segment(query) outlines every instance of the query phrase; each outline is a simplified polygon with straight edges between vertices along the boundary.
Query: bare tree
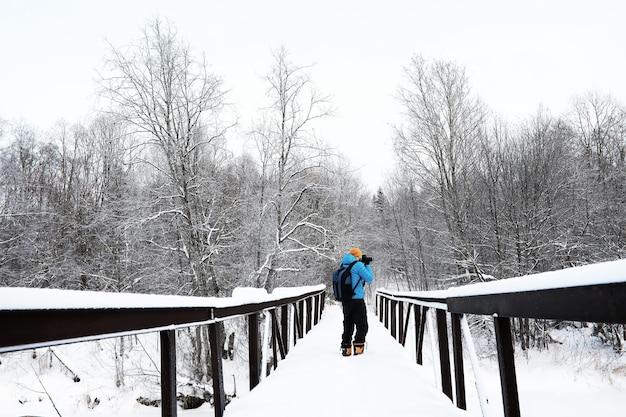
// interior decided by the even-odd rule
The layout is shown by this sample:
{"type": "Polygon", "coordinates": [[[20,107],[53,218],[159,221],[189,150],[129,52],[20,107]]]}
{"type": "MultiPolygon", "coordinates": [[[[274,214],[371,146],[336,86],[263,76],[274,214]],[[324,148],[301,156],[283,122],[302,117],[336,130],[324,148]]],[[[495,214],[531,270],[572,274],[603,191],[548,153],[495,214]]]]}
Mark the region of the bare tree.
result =
{"type": "Polygon", "coordinates": [[[4,245],[6,258],[2,270],[14,276],[16,267],[19,272],[20,285],[68,288],[123,290],[125,275],[111,268],[112,264],[129,266],[132,262],[123,262],[119,258],[121,248],[127,248],[121,232],[126,213],[125,195],[128,182],[129,159],[123,144],[123,128],[112,121],[101,119],[86,127],[80,125],[70,126],[61,122],[46,134],[46,140],[32,130],[22,127],[15,128],[13,142],[2,151],[1,166],[3,180],[0,184],[1,192],[6,198],[3,208],[2,228],[8,234],[4,245]]]}
{"type": "Polygon", "coordinates": [[[593,92],[575,98],[573,105],[574,110],[571,116],[571,121],[575,129],[579,147],[582,153],[597,170],[600,177],[604,178],[608,176],[612,168],[623,167],[626,156],[626,109],[610,96],[604,96],[597,92],[593,92]]]}
{"type": "Polygon", "coordinates": [[[134,169],[134,148],[127,124],[120,120],[105,116],[99,116],[87,126],[75,126],[74,133],[77,143],[77,157],[82,162],[78,167],[82,181],[79,206],[90,207],[85,214],[82,228],[84,252],[83,264],[91,266],[81,276],[81,286],[117,291],[137,290],[136,284],[139,280],[137,276],[137,260],[141,255],[131,253],[132,235],[129,231],[131,225],[129,221],[135,208],[133,195],[136,181],[134,169]]]}
{"type": "Polygon", "coordinates": [[[321,189],[320,172],[323,168],[323,160],[327,152],[314,133],[314,123],[330,114],[327,97],[321,96],[313,86],[306,67],[299,67],[292,63],[285,48],[281,48],[274,55],[274,63],[266,79],[268,87],[267,94],[270,104],[265,110],[263,120],[259,122],[254,134],[261,163],[261,187],[259,197],[260,210],[257,225],[258,233],[256,255],[258,262],[255,275],[258,286],[271,290],[278,284],[281,273],[287,274],[300,270],[296,260],[298,254],[307,252],[323,257],[327,249],[328,232],[319,222],[319,213],[314,204],[309,204],[312,200],[319,200],[321,189]],[[269,235],[271,239],[264,239],[269,235]]]}
{"type": "Polygon", "coordinates": [[[211,259],[222,242],[224,229],[220,225],[221,213],[217,213],[206,203],[211,183],[207,175],[215,161],[212,147],[217,146],[225,131],[221,126],[220,113],[224,105],[224,96],[221,79],[210,73],[204,58],[196,59],[189,47],[180,42],[173,26],[155,19],[146,26],[141,41],[127,51],[111,48],[111,55],[107,62],[110,73],[101,77],[102,95],[112,103],[111,111],[135,127],[152,153],[146,155],[145,162],[153,168],[165,185],[155,190],[150,219],[163,219],[174,228],[161,239],[155,237],[153,243],[163,250],[175,254],[184,266],[182,273],[190,277],[191,287],[184,292],[199,295],[218,295],[220,288],[211,259]]]}
{"type": "Polygon", "coordinates": [[[626,248],[626,223],[623,219],[626,212],[626,205],[623,198],[624,185],[626,181],[625,161],[626,155],[626,108],[612,97],[595,92],[577,97],[574,101],[572,114],[569,119],[573,129],[578,151],[585,164],[580,164],[580,172],[587,174],[579,179],[586,188],[586,224],[590,227],[586,229],[587,237],[591,237],[595,247],[594,251],[601,260],[611,257],[616,253],[623,253],[626,248]]]}
{"type": "MultiPolygon", "coordinates": [[[[149,199],[146,203],[149,207],[141,220],[142,224],[157,226],[150,239],[154,248],[165,254],[170,263],[160,263],[163,267],[162,282],[171,283],[168,291],[203,296],[219,296],[222,288],[215,269],[215,256],[224,248],[233,231],[229,229],[229,213],[236,201],[223,201],[217,176],[223,137],[227,129],[221,119],[224,101],[221,79],[210,72],[204,56],[197,58],[186,44],[180,41],[173,26],[154,18],[146,27],[139,43],[124,51],[111,47],[111,54],[107,62],[108,72],[101,78],[102,96],[110,101],[112,113],[128,122],[145,141],[145,164],[153,169],[148,183],[149,199]]],[[[193,338],[192,371],[197,380],[209,379],[210,373],[207,329],[198,327],[193,338]]]]}
{"type": "Polygon", "coordinates": [[[475,279],[481,279],[481,273],[470,244],[468,221],[474,196],[470,181],[477,164],[476,152],[479,139],[484,133],[485,109],[481,101],[472,96],[465,70],[451,62],[437,61],[430,63],[420,56],[415,56],[405,71],[407,84],[399,90],[399,99],[405,108],[406,127],[397,129],[395,144],[397,155],[406,168],[421,180],[420,185],[431,189],[439,198],[431,201],[444,218],[450,235],[451,247],[460,276],[468,274],[475,279]]]}
{"type": "Polygon", "coordinates": [[[380,189],[374,200],[376,230],[372,237],[373,241],[378,242],[380,264],[384,265],[384,273],[379,274],[381,280],[393,278],[391,285],[395,285],[398,289],[417,290],[428,290],[440,284],[435,277],[445,270],[445,259],[448,253],[447,242],[447,235],[442,217],[431,209],[429,193],[421,186],[414,176],[410,175],[403,169],[396,172],[386,185],[384,195],[380,189]]]}
{"type": "Polygon", "coordinates": [[[19,125],[11,130],[13,139],[0,154],[0,205],[1,209],[0,226],[0,284],[7,286],[39,286],[41,274],[32,273],[40,267],[40,243],[38,239],[39,221],[47,211],[47,203],[46,194],[38,182],[41,177],[48,175],[48,168],[40,164],[38,157],[40,149],[37,143],[37,133],[27,126],[19,125]]]}

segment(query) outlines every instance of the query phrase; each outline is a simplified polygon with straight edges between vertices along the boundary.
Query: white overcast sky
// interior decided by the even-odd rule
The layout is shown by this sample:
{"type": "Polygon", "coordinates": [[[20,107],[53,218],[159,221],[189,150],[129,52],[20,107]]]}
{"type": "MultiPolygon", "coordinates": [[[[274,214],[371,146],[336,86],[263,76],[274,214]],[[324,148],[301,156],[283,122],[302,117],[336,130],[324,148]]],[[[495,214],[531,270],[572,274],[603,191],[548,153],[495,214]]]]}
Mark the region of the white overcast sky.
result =
{"type": "Polygon", "coordinates": [[[594,90],[612,95],[626,105],[626,2],[619,0],[436,1],[416,0],[322,0],[310,1],[280,0],[124,0],[0,0],[0,120],[25,121],[44,130],[60,119],[70,122],[82,121],[93,111],[96,72],[108,50],[107,40],[119,48],[136,40],[148,20],[156,16],[169,19],[177,28],[180,36],[195,49],[206,53],[214,73],[222,77],[239,112],[241,130],[245,131],[261,102],[264,89],[260,78],[270,67],[272,50],[285,45],[296,64],[315,64],[311,75],[319,90],[332,96],[337,116],[319,131],[328,143],[349,154],[367,182],[380,185],[382,176],[391,164],[391,124],[397,121],[399,108],[394,96],[402,80],[401,72],[415,53],[429,58],[449,60],[465,67],[475,93],[492,109],[511,121],[530,117],[542,105],[554,114],[563,114],[574,95],[594,90]]]}

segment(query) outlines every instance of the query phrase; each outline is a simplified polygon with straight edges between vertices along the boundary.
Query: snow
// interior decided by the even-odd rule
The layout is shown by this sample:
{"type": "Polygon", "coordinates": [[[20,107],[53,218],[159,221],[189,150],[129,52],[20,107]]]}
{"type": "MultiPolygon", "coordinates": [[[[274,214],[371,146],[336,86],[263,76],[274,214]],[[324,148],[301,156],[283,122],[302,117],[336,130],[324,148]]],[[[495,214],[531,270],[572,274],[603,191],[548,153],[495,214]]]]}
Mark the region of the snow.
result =
{"type": "MultiPolygon", "coordinates": [[[[593,285],[620,283],[626,282],[626,259],[569,268],[494,281],[471,284],[457,287],[452,287],[446,290],[402,292],[381,289],[399,300],[407,296],[416,296],[422,298],[438,299],[443,301],[447,298],[462,297],[503,293],[523,292],[593,285]]],[[[445,303],[431,302],[423,305],[446,309],[445,303]]]]}
{"type": "MultiPolygon", "coordinates": [[[[288,415],[358,415],[362,416],[429,415],[427,410],[442,409],[438,417],[457,416],[477,417],[481,415],[469,360],[465,360],[468,412],[453,408],[438,386],[429,342],[424,344],[424,366],[415,366],[413,336],[409,336],[406,349],[394,341],[375,316],[371,315],[367,349],[364,355],[343,358],[338,349],[342,320],[339,306],[329,302],[319,324],[293,347],[285,360],[279,362],[278,368],[252,391],[247,391],[247,362],[224,361],[226,394],[233,395],[235,378],[238,398],[226,407],[226,417],[270,415],[266,407],[272,407],[272,416],[288,415]],[[349,412],[341,399],[346,395],[352,399],[349,412]]],[[[117,388],[114,383],[115,367],[113,357],[114,339],[60,346],[54,348],[69,368],[80,377],[80,382],[74,382],[72,376],[47,354],[47,349],[38,349],[36,359],[31,350],[0,355],[0,417],[24,415],[57,416],[42,386],[46,388],[63,417],[159,417],[161,409],[140,405],[136,400],[139,396],[158,398],[158,334],[139,335],[134,355],[131,351],[125,363],[127,378],[125,387],[117,388]],[[93,403],[97,397],[100,403],[91,410],[88,405],[93,403]]],[[[549,415],[584,417],[600,415],[622,415],[626,405],[626,358],[617,355],[589,334],[590,330],[569,328],[552,332],[552,337],[563,344],[551,344],[549,351],[516,351],[516,366],[522,415],[526,417],[543,417],[549,415]]],[[[480,374],[489,402],[488,417],[503,416],[497,360],[479,341],[475,341],[480,358],[480,374]]],[[[206,404],[195,410],[177,410],[180,417],[212,416],[214,411],[206,404]]],[[[179,377],[179,387],[186,381],[179,377]]]]}
{"type": "Polygon", "coordinates": [[[321,284],[315,286],[295,287],[280,287],[276,288],[272,291],[272,295],[279,298],[286,297],[292,297],[296,296],[315,291],[319,291],[325,289],[325,285],[321,284]]]}
{"type": "Polygon", "coordinates": [[[482,283],[473,284],[447,289],[447,297],[456,297],[530,291],[559,288],[626,282],[626,259],[614,261],[605,262],[553,271],[482,283]]]}
{"type": "Polygon", "coordinates": [[[255,301],[260,300],[266,298],[268,294],[266,289],[262,288],[246,287],[238,287],[233,290],[232,297],[240,301],[248,302],[251,301],[255,301]]]}
{"type": "Polygon", "coordinates": [[[0,310],[56,309],[86,309],[109,308],[152,308],[197,307],[223,307],[239,305],[245,303],[255,303],[275,300],[290,296],[298,296],[310,292],[324,289],[324,285],[292,288],[277,288],[270,295],[264,290],[245,288],[238,288],[233,291],[233,296],[226,298],[184,296],[102,292],[31,288],[7,287],[0,288],[0,310]]]}

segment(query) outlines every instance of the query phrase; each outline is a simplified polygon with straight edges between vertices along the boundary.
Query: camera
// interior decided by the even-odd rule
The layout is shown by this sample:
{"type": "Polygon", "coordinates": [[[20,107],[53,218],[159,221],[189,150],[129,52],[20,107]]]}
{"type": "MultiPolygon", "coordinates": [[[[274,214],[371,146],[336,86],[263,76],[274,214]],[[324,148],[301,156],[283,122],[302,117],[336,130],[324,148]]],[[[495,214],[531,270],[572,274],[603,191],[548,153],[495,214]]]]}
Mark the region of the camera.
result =
{"type": "Polygon", "coordinates": [[[361,261],[366,265],[367,265],[373,261],[373,258],[368,256],[364,254],[363,254],[361,258],[361,261]]]}

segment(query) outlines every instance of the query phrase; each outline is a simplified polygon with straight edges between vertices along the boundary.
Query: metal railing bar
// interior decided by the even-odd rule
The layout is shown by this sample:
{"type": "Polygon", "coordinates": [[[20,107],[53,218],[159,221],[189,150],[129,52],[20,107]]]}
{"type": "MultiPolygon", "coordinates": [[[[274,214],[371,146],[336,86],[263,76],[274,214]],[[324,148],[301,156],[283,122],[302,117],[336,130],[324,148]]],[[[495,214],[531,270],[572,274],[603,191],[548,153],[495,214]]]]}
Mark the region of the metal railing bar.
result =
{"type": "Polygon", "coordinates": [[[300,313],[298,311],[298,304],[300,303],[295,303],[293,304],[294,314],[294,333],[295,335],[294,340],[294,344],[297,343],[297,339],[302,338],[303,336],[303,329],[301,317],[300,313]]]}
{"type": "Polygon", "coordinates": [[[289,308],[288,304],[281,306],[281,314],[280,314],[282,342],[285,350],[285,355],[288,353],[289,349],[289,312],[288,314],[289,308]]]}
{"type": "Polygon", "coordinates": [[[289,349],[293,346],[295,345],[295,341],[296,337],[295,332],[295,325],[296,321],[295,316],[295,304],[292,304],[288,306],[288,324],[289,328],[288,343],[287,345],[289,349]]]}
{"type": "Polygon", "coordinates": [[[280,354],[281,360],[286,358],[286,347],[284,343],[283,337],[276,313],[276,309],[272,311],[274,311],[273,318],[273,322],[275,330],[276,335],[277,335],[276,339],[276,343],[280,354]]]}
{"type": "Polygon", "coordinates": [[[299,331],[300,329],[299,338],[300,338],[304,337],[305,333],[304,331],[305,327],[305,304],[304,300],[300,300],[298,303],[299,313],[299,331]]]}
{"type": "Polygon", "coordinates": [[[312,299],[308,297],[305,301],[306,309],[306,333],[308,333],[312,328],[312,299]]]}
{"type": "Polygon", "coordinates": [[[390,299],[386,297],[384,299],[384,324],[385,328],[389,329],[389,313],[390,309],[389,307],[390,303],[390,299]]]}
{"type": "Polygon", "coordinates": [[[270,333],[270,317],[266,310],[264,312],[263,329],[261,351],[261,382],[267,377],[268,371],[267,363],[268,361],[268,353],[267,353],[269,341],[270,333]]]}
{"type": "MultiPolygon", "coordinates": [[[[402,346],[406,346],[406,341],[410,319],[411,313],[410,315],[411,310],[411,306],[410,303],[407,307],[406,315],[405,315],[403,328],[402,333],[402,338],[401,342],[402,346]]],[[[404,312],[404,306],[403,308],[402,312],[403,310],[404,312]]]]}
{"type": "Polygon", "coordinates": [[[249,356],[248,354],[249,362],[249,379],[250,391],[259,384],[260,380],[259,334],[259,313],[257,312],[248,315],[248,336],[249,356]]]}
{"type": "Polygon", "coordinates": [[[182,327],[189,327],[191,323],[198,325],[206,324],[212,321],[211,313],[208,308],[196,309],[181,309],[177,308],[165,309],[147,308],[145,309],[111,309],[45,310],[8,310],[0,311],[0,322],[12,324],[3,328],[0,337],[0,352],[6,352],[20,350],[33,347],[41,347],[115,337],[121,335],[145,333],[182,327]]]}
{"type": "Polygon", "coordinates": [[[454,367],[456,403],[458,408],[466,410],[467,409],[466,402],[466,397],[463,358],[463,349],[461,335],[461,315],[457,314],[452,314],[451,317],[452,341],[453,347],[453,359],[454,367]]]}
{"type": "Polygon", "coordinates": [[[397,319],[396,315],[397,305],[397,301],[392,299],[391,301],[390,312],[391,315],[390,320],[390,324],[391,330],[390,328],[391,335],[393,338],[397,340],[397,319]]]}
{"type": "Polygon", "coordinates": [[[272,359],[273,369],[276,369],[278,364],[277,349],[277,340],[281,337],[279,332],[277,330],[276,315],[275,308],[270,311],[271,340],[272,350],[272,359]]]}
{"type": "Polygon", "coordinates": [[[313,301],[314,301],[313,321],[313,325],[317,325],[319,321],[321,312],[320,307],[320,296],[315,296],[313,301]]]}
{"type": "Polygon", "coordinates": [[[415,319],[416,326],[416,330],[419,330],[419,333],[416,332],[416,362],[421,365],[423,362],[423,345],[425,333],[425,329],[427,316],[426,315],[429,307],[425,306],[414,305],[415,319]]]}
{"type": "Polygon", "coordinates": [[[504,406],[504,417],[520,417],[520,411],[514,357],[514,353],[512,335],[509,317],[499,317],[495,316],[494,321],[499,367],[503,402],[504,406]]]}
{"type": "Polygon", "coordinates": [[[224,379],[223,375],[221,347],[219,341],[218,323],[213,323],[209,325],[209,340],[211,361],[213,388],[213,400],[214,412],[216,417],[222,417],[225,409],[225,402],[224,379]]]}
{"type": "Polygon", "coordinates": [[[285,348],[280,330],[276,313],[276,308],[270,311],[272,322],[272,338],[274,361],[274,370],[277,366],[277,353],[280,353],[281,359],[285,359],[286,354],[285,352],[285,348]]]}
{"type": "Polygon", "coordinates": [[[165,330],[160,332],[161,360],[161,409],[163,417],[176,417],[177,409],[176,370],[176,339],[174,330],[165,330]]]}
{"type": "Polygon", "coordinates": [[[438,339],[439,343],[438,344],[440,356],[440,368],[442,380],[442,391],[451,399],[453,399],[450,358],[448,337],[446,312],[438,309],[436,312],[436,316],[438,339]]]}

